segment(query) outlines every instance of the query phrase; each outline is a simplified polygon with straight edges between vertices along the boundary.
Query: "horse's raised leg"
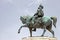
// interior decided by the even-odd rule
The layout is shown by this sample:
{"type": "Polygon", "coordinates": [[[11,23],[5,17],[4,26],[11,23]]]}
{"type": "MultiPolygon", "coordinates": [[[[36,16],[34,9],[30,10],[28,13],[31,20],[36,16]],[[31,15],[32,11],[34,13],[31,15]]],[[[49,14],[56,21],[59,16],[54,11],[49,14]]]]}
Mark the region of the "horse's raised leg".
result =
{"type": "Polygon", "coordinates": [[[21,28],[24,27],[29,27],[26,25],[21,26],[18,30],[18,33],[20,33],[21,28]]]}
{"type": "Polygon", "coordinates": [[[46,31],[46,26],[44,26],[44,30],[41,36],[45,36],[44,35],[46,31]]]}
{"type": "Polygon", "coordinates": [[[30,35],[31,38],[32,36],[32,28],[29,27],[30,35]]]}

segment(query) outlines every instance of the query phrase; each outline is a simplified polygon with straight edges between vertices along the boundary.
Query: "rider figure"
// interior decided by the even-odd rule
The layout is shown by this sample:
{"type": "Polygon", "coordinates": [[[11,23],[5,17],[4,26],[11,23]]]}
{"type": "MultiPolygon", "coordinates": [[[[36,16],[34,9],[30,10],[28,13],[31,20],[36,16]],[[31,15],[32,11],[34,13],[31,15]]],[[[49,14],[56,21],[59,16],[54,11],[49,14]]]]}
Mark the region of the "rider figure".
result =
{"type": "MultiPolygon", "coordinates": [[[[34,15],[32,19],[33,20],[35,21],[35,19],[42,18],[44,16],[43,9],[42,11],[43,7],[44,6],[40,5],[39,6],[36,13],[34,15]]],[[[33,31],[36,31],[36,28],[34,28],[33,31]]],[[[33,24],[35,23],[34,21],[33,24]]]]}
{"type": "Polygon", "coordinates": [[[41,5],[40,4],[37,10],[37,13],[34,14],[35,19],[36,18],[43,17],[44,15],[42,8],[43,10],[43,6],[41,5]]]}

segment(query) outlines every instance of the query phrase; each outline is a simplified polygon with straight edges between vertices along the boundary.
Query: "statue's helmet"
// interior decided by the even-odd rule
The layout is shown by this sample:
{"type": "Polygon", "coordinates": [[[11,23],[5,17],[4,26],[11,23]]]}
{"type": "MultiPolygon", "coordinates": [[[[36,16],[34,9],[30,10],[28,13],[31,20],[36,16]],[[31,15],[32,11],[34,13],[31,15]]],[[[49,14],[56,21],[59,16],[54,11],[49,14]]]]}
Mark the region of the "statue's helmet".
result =
{"type": "Polygon", "coordinates": [[[42,8],[43,10],[43,5],[40,4],[38,8],[38,9],[42,8]]]}

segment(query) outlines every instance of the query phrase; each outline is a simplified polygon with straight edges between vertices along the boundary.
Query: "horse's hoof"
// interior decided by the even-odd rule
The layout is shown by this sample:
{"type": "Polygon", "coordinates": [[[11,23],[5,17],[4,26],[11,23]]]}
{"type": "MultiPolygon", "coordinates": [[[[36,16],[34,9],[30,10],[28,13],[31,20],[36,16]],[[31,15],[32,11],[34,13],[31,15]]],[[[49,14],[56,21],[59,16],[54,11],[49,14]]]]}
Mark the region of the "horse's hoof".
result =
{"type": "Polygon", "coordinates": [[[43,37],[43,35],[40,36],[43,37]]]}
{"type": "Polygon", "coordinates": [[[55,38],[54,35],[53,38],[55,38]]]}
{"type": "Polygon", "coordinates": [[[28,36],[31,37],[33,36],[28,36]]]}
{"type": "Polygon", "coordinates": [[[20,33],[19,31],[18,34],[20,33]]]}

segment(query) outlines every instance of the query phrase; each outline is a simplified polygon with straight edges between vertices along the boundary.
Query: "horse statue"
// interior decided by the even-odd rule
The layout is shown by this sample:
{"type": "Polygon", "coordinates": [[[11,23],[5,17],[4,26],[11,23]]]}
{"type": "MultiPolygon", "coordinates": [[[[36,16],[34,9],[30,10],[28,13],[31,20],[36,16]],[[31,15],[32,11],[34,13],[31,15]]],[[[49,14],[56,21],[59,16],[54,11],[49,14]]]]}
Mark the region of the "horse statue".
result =
{"type": "Polygon", "coordinates": [[[52,33],[53,37],[55,36],[54,33],[54,31],[52,29],[52,22],[53,24],[56,29],[56,25],[57,19],[55,16],[49,17],[42,17],[42,19],[40,18],[36,19],[37,23],[36,21],[34,25],[32,22],[31,20],[30,22],[31,16],[21,16],[20,19],[22,21],[23,25],[18,29],[18,33],[20,33],[21,28],[24,27],[28,27],[30,32],[30,37],[32,37],[32,31],[34,30],[31,30],[35,28],[39,28],[43,29],[43,32],[41,36],[45,36],[44,35],[46,31],[47,30],[52,33]],[[52,20],[53,20],[54,21],[52,21],[52,20]],[[42,21],[42,22],[41,23],[41,21],[42,21]]]}

